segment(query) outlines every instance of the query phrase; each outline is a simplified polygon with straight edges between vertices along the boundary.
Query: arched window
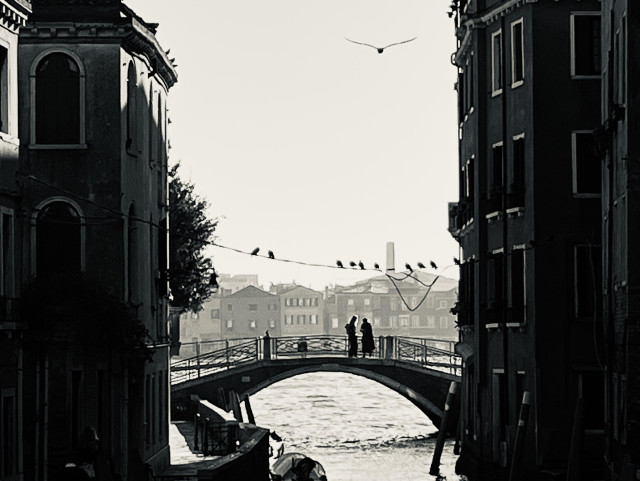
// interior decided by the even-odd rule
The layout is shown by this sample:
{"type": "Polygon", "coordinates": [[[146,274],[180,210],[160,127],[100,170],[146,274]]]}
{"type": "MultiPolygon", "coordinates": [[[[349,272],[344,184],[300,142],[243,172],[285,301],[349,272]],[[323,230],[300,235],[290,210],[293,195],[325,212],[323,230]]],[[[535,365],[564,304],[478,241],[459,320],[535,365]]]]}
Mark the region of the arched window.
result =
{"type": "Polygon", "coordinates": [[[37,216],[36,225],[36,271],[38,276],[54,274],[75,274],[81,272],[81,222],[79,214],[70,204],[60,201],[56,201],[45,206],[37,216]]]}
{"type": "Polygon", "coordinates": [[[127,95],[126,118],[126,148],[130,151],[134,151],[136,144],[136,131],[137,109],[136,103],[137,91],[137,77],[135,67],[133,62],[130,62],[128,67],[127,80],[127,95]]]}
{"type": "Polygon", "coordinates": [[[56,52],[45,56],[37,65],[35,77],[35,88],[36,144],[77,144],[81,142],[80,133],[80,69],[74,59],[63,53],[56,52]]]}

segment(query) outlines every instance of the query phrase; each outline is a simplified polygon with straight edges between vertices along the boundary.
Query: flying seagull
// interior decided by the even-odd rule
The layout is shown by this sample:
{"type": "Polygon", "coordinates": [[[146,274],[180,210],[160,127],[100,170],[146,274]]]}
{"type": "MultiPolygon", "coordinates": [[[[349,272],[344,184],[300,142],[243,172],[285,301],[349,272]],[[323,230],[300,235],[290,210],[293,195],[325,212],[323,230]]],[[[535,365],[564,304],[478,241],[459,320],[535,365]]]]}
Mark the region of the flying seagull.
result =
{"type": "Polygon", "coordinates": [[[353,43],[357,44],[371,47],[377,50],[378,54],[382,54],[384,50],[385,49],[395,45],[398,45],[410,42],[416,39],[417,37],[407,40],[390,44],[382,48],[369,44],[355,41],[345,37],[345,39],[353,43]]]}

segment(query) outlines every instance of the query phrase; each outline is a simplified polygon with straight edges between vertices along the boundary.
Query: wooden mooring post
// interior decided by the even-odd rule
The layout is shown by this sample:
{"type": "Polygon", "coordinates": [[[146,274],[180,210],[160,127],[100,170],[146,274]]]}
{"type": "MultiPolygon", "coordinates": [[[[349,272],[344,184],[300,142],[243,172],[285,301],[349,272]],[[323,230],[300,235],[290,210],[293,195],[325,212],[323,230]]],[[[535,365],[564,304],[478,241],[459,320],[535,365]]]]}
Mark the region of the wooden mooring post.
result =
{"type": "Polygon", "coordinates": [[[452,381],[446,398],[443,415],[441,421],[433,457],[429,473],[430,475],[437,476],[439,473],[440,460],[444,445],[450,411],[454,401],[457,389],[457,382],[452,381]]]}
{"type": "Polygon", "coordinates": [[[255,419],[251,406],[248,394],[244,394],[243,397],[243,402],[244,402],[248,420],[248,422],[255,425],[255,419]]]}

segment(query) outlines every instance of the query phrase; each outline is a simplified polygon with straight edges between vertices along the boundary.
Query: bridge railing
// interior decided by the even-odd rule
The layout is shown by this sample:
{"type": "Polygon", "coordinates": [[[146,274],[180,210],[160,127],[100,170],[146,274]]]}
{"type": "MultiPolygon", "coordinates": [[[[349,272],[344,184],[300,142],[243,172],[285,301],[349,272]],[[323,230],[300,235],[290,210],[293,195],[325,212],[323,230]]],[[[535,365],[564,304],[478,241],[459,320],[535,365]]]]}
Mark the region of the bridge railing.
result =
{"type": "MultiPolygon", "coordinates": [[[[250,362],[271,359],[304,358],[308,356],[348,357],[348,336],[326,335],[314,335],[312,336],[296,336],[269,338],[254,338],[234,339],[219,341],[220,348],[191,357],[172,361],[171,368],[172,374],[171,383],[177,384],[250,362]]],[[[436,339],[396,336],[380,336],[374,339],[375,349],[371,357],[387,359],[393,359],[417,363],[426,368],[438,370],[460,376],[462,364],[461,359],[454,350],[455,341],[436,339]]],[[[359,353],[361,353],[361,337],[359,339],[359,353]]]]}
{"type": "Polygon", "coordinates": [[[394,358],[399,360],[410,361],[419,363],[425,367],[451,373],[455,375],[461,375],[462,363],[460,356],[455,351],[455,341],[407,337],[396,337],[394,358]]]}
{"type": "Polygon", "coordinates": [[[258,357],[259,342],[256,338],[250,340],[201,355],[173,362],[171,366],[172,376],[172,385],[211,374],[224,369],[237,366],[244,363],[255,361],[258,357]]]}

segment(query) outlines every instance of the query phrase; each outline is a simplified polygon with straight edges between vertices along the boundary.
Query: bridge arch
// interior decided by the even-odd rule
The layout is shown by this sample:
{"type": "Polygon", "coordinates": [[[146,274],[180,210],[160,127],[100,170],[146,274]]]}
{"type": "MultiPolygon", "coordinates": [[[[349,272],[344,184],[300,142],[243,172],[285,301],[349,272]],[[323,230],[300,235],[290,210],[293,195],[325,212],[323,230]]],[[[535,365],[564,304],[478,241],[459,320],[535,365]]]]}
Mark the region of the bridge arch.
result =
{"type": "Polygon", "coordinates": [[[433,402],[426,397],[415,390],[387,376],[371,370],[352,365],[347,365],[335,363],[322,363],[292,368],[269,377],[249,387],[244,393],[251,396],[272,385],[278,382],[303,374],[319,372],[338,372],[356,375],[375,381],[394,391],[410,401],[416,406],[437,426],[443,414],[442,409],[438,408],[433,402]]]}

